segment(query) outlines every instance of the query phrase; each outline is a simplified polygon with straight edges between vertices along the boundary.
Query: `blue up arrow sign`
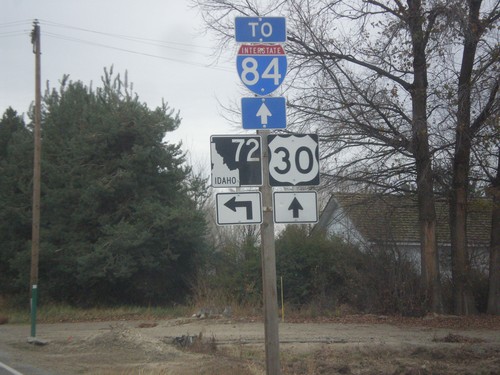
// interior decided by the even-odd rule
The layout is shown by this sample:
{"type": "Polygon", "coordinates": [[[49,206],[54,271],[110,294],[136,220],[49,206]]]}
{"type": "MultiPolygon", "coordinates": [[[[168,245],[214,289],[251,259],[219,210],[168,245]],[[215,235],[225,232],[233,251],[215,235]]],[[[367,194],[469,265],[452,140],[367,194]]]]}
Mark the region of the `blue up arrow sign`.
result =
{"type": "Polygon", "coordinates": [[[286,21],[285,17],[235,17],[235,38],[237,43],[282,43],[286,42],[286,21]]]}
{"type": "Polygon", "coordinates": [[[242,110],[242,123],[244,129],[281,129],[286,128],[286,105],[284,97],[264,97],[260,98],[241,98],[242,110]]]}

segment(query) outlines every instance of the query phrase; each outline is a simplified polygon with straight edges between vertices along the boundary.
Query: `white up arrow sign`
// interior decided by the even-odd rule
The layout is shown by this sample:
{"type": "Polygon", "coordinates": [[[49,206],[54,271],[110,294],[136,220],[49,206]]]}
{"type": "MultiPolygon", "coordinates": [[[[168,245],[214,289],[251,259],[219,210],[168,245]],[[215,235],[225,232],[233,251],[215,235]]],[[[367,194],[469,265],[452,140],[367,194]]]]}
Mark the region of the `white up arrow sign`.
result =
{"type": "Polygon", "coordinates": [[[295,191],[290,192],[273,192],[274,218],[275,223],[313,223],[318,221],[317,198],[317,193],[314,191],[295,191]]]}
{"type": "Polygon", "coordinates": [[[282,129],[286,128],[286,105],[284,97],[254,97],[250,98],[241,98],[242,119],[243,129],[282,129]]]}
{"type": "Polygon", "coordinates": [[[267,125],[268,121],[268,117],[272,116],[272,114],[266,105],[265,102],[263,102],[258,111],[256,115],[258,117],[260,117],[261,121],[260,120],[261,125],[267,125]]]}

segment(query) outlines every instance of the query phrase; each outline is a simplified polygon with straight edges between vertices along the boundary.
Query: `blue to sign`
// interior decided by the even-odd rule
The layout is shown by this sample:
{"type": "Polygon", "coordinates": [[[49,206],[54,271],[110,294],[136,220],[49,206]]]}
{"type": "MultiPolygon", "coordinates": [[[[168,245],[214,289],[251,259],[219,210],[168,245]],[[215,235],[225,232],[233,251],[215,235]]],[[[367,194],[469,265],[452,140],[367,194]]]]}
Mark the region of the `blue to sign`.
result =
{"type": "Polygon", "coordinates": [[[241,102],[242,114],[242,123],[244,129],[281,129],[286,128],[286,106],[284,97],[269,97],[265,98],[242,98],[241,102]]]}
{"type": "Polygon", "coordinates": [[[242,45],[238,51],[237,62],[237,70],[240,78],[247,88],[256,94],[262,96],[268,95],[277,89],[282,83],[286,75],[287,65],[287,59],[282,45],[242,45]]]}
{"type": "Polygon", "coordinates": [[[282,43],[286,42],[286,19],[283,17],[235,17],[235,38],[237,43],[282,43]]]}

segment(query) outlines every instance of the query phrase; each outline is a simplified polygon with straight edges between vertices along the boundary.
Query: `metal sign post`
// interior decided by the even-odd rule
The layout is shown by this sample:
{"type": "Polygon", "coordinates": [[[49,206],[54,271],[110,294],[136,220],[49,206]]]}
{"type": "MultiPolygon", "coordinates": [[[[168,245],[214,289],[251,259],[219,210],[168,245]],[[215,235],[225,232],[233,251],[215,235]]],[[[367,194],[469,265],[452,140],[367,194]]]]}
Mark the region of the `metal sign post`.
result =
{"type": "Polygon", "coordinates": [[[258,134],[262,135],[263,151],[263,173],[264,179],[260,191],[262,195],[263,211],[263,220],[261,226],[261,250],[264,306],[265,332],[266,368],[266,375],[280,375],[279,340],[278,306],[277,289],[276,266],[273,212],[272,199],[272,188],[269,183],[269,172],[267,138],[269,130],[258,130],[258,134]]]}
{"type": "MultiPolygon", "coordinates": [[[[257,134],[263,147],[257,147],[258,139],[232,139],[224,144],[224,139],[218,141],[212,137],[212,182],[214,187],[227,187],[232,184],[243,186],[242,179],[248,174],[243,172],[243,167],[248,166],[251,161],[259,161],[262,169],[262,185],[255,180],[247,181],[246,186],[259,185],[262,199],[261,250],[265,330],[266,375],[281,375],[279,347],[277,284],[272,190],[269,171],[270,150],[268,146],[269,130],[257,130],[257,134]],[[258,150],[263,151],[258,159],[258,150]],[[236,170],[240,171],[238,180],[236,170]],[[234,152],[231,145],[236,147],[234,152]]],[[[240,45],[236,61],[238,74],[245,86],[260,98],[242,98],[242,121],[244,129],[273,129],[286,127],[286,104],[284,98],[272,98],[267,96],[280,87],[286,75],[287,67],[287,58],[282,43],[286,42],[286,20],[282,17],[237,17],[235,21],[235,42],[251,44],[240,45]]],[[[240,224],[255,222],[255,215],[258,211],[250,201],[249,196],[227,195],[223,196],[219,194],[217,206],[218,224],[222,225],[236,222],[240,224]]],[[[282,172],[279,166],[274,166],[280,179],[282,172]]],[[[299,210],[291,208],[293,212],[299,210]]]]}

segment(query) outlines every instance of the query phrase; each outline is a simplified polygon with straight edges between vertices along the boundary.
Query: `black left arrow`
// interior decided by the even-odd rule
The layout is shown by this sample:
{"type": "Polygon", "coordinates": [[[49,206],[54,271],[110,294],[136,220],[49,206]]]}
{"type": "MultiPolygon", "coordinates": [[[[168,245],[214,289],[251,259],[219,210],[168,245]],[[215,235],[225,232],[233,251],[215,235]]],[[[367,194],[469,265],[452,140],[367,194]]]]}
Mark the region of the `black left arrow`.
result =
{"type": "Polygon", "coordinates": [[[303,208],[297,198],[295,197],[291,203],[288,209],[288,210],[292,210],[293,218],[298,218],[299,216],[299,210],[303,210],[303,208]]]}
{"type": "Polygon", "coordinates": [[[246,208],[246,216],[247,220],[253,220],[252,201],[236,201],[236,197],[232,197],[229,201],[227,201],[224,205],[236,213],[236,209],[240,207],[246,208]]]}

